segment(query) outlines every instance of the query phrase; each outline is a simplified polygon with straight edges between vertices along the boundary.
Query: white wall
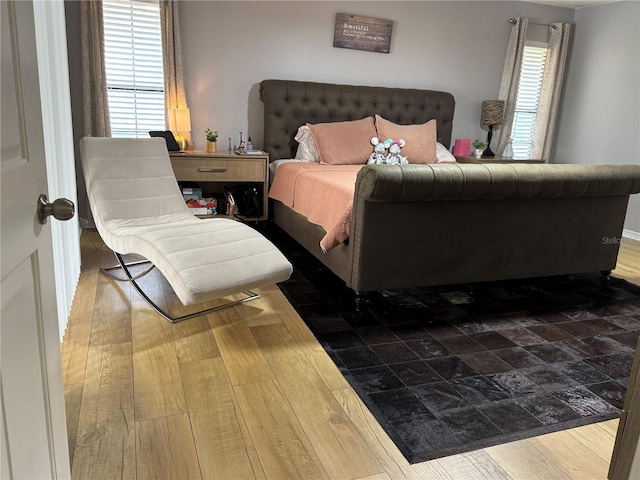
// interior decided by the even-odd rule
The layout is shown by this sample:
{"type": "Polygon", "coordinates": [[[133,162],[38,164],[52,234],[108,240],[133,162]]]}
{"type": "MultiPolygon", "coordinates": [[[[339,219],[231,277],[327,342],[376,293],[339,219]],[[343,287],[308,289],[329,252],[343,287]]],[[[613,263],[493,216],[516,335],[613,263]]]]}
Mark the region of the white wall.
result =
{"type": "MultiPolygon", "coordinates": [[[[258,91],[260,80],[272,78],[379,86],[391,86],[449,91],[455,96],[456,104],[452,138],[487,138],[479,123],[482,100],[497,98],[510,28],[509,17],[528,16],[532,22],[573,21],[574,10],[516,1],[334,2],[274,2],[270,1],[252,2],[180,1],[179,7],[187,97],[191,109],[192,135],[196,148],[204,149],[204,129],[209,128],[220,131],[219,148],[227,148],[228,136],[237,145],[240,130],[251,136],[256,148],[262,147],[263,110],[258,91]],[[384,54],[333,48],[334,21],[337,11],[394,20],[390,54],[384,54]]],[[[545,27],[530,26],[531,35],[539,34],[545,27]]]]}
{"type": "MultiPolygon", "coordinates": [[[[562,163],[619,164],[640,164],[640,1],[626,1],[576,10],[573,43],[561,106],[555,143],[555,162],[562,163]]],[[[640,195],[633,195],[630,201],[624,228],[640,234],[640,195]]]]}
{"type": "MultiPolygon", "coordinates": [[[[36,40],[38,48],[38,70],[40,74],[40,88],[47,172],[48,196],[50,203],[59,198],[67,198],[77,205],[73,138],[71,130],[72,118],[70,94],[64,6],[61,2],[34,2],[34,16],[36,24],[36,40]]],[[[50,221],[52,235],[55,284],[60,340],[64,336],[76,289],[80,274],[80,262],[79,224],[77,214],[70,221],[50,221]]]]}

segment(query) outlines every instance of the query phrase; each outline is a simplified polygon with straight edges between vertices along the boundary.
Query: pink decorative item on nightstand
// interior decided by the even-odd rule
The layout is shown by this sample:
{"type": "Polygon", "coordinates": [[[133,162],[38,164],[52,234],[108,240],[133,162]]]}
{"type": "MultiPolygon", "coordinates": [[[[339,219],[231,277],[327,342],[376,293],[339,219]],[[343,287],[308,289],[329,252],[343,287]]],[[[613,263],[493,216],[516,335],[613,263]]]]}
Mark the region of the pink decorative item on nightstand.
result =
{"type": "Polygon", "coordinates": [[[471,139],[456,139],[455,141],[453,154],[456,156],[460,156],[467,157],[470,155],[471,147],[471,139]]]}

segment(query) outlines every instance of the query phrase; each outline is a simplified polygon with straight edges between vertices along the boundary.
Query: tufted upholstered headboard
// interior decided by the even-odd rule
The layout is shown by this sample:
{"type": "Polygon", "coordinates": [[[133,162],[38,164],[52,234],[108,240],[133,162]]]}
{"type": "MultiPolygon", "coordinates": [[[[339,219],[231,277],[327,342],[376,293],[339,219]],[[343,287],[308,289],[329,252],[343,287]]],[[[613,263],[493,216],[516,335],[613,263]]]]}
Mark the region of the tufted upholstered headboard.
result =
{"type": "Polygon", "coordinates": [[[270,156],[271,161],[283,158],[294,158],[298,143],[293,139],[299,127],[308,123],[318,123],[356,120],[377,114],[395,123],[402,124],[420,124],[436,118],[438,141],[448,148],[450,144],[455,101],[451,93],[428,90],[359,86],[280,80],[263,80],[260,85],[260,97],[264,104],[264,148],[270,156]]]}

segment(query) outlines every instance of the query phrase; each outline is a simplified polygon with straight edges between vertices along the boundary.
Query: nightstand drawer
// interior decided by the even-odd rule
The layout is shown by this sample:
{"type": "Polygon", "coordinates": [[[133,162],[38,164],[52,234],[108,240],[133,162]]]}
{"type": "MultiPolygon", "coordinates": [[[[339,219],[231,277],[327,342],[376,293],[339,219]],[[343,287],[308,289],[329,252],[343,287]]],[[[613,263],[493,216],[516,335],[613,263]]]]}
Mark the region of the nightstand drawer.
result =
{"type": "Polygon", "coordinates": [[[200,181],[211,182],[222,181],[265,182],[265,159],[249,159],[245,158],[234,160],[190,157],[188,158],[172,158],[171,160],[173,169],[178,180],[183,181],[200,181]]]}

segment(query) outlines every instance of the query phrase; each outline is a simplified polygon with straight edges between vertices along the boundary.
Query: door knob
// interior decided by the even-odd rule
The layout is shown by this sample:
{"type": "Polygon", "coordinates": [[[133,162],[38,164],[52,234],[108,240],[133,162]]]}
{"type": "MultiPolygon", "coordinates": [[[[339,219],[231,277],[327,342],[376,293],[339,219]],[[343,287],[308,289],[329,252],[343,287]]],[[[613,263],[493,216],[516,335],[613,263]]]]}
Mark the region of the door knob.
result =
{"type": "Polygon", "coordinates": [[[75,213],[75,206],[73,202],[65,198],[56,199],[53,203],[49,203],[46,195],[40,194],[38,201],[38,206],[37,211],[39,220],[41,224],[46,224],[49,216],[51,215],[58,220],[64,221],[72,218],[75,213]]]}

